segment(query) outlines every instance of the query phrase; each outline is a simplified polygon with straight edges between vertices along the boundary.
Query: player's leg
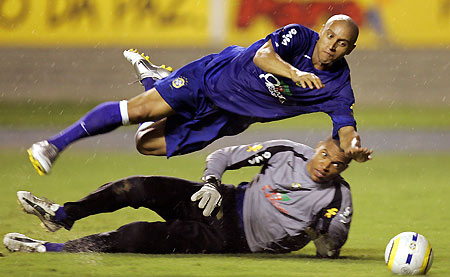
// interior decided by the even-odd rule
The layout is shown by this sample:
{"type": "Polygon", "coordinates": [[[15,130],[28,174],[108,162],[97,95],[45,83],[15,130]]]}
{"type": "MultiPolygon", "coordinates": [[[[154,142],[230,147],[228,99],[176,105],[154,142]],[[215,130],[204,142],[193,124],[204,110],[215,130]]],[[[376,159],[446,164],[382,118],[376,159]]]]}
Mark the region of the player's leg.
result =
{"type": "Polygon", "coordinates": [[[69,241],[63,244],[62,251],[73,252],[101,252],[124,253],[139,253],[160,254],[183,253],[218,253],[223,252],[226,242],[214,224],[210,225],[194,221],[171,220],[164,222],[134,222],[123,226],[114,231],[87,236],[76,240],[69,241]]]}
{"type": "Polygon", "coordinates": [[[159,156],[166,155],[167,151],[166,150],[165,127],[166,122],[167,118],[164,118],[156,122],[146,122],[141,124],[138,129],[135,136],[136,148],[138,152],[144,155],[150,155],[159,156]]]}
{"type": "Polygon", "coordinates": [[[97,106],[78,121],[56,135],[46,140],[33,144],[28,151],[30,160],[40,175],[49,174],[53,163],[60,153],[70,144],[82,138],[110,132],[120,126],[130,124],[140,123],[150,119],[145,117],[150,113],[144,109],[153,109],[153,104],[158,111],[149,112],[154,116],[152,120],[157,120],[166,116],[165,111],[161,111],[161,104],[165,107],[171,109],[169,105],[164,106],[165,102],[156,91],[150,92],[151,88],[156,80],[166,77],[171,73],[171,68],[160,66],[156,66],[150,63],[147,57],[131,51],[126,50],[124,55],[130,63],[134,66],[140,81],[148,91],[141,97],[136,97],[132,99],[130,104],[126,101],[104,103],[97,106]],[[151,101],[147,105],[141,106],[143,101],[151,101]],[[127,115],[129,111],[132,113],[131,117],[127,115]]]}
{"type": "Polygon", "coordinates": [[[165,219],[197,219],[202,220],[201,210],[190,200],[191,195],[197,191],[203,184],[199,183],[177,178],[158,176],[134,176],[108,183],[104,185],[80,200],[73,202],[67,202],[63,205],[54,204],[45,199],[41,199],[33,195],[29,192],[21,191],[17,192],[18,200],[25,212],[36,215],[39,218],[46,229],[53,232],[58,230],[63,227],[69,230],[77,220],[96,214],[110,212],[126,207],[131,207],[135,208],[146,207],[156,212],[165,219]]]}
{"type": "Polygon", "coordinates": [[[174,220],[165,222],[135,222],[122,226],[116,230],[107,232],[90,235],[63,243],[53,243],[46,241],[36,240],[19,233],[10,233],[5,235],[3,242],[6,248],[12,252],[96,252],[119,253],[147,253],[160,254],[183,253],[219,253],[224,252],[226,242],[219,229],[217,224],[210,225],[193,221],[174,220]]]}

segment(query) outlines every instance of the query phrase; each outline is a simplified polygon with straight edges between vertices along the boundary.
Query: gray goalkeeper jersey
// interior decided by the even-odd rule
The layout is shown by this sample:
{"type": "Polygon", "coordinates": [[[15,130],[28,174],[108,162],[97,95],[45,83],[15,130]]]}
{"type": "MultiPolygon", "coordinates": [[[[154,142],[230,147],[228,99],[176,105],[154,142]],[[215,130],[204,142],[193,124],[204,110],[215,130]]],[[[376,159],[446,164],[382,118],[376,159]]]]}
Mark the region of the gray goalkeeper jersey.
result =
{"type": "Polygon", "coordinates": [[[247,166],[262,166],[261,172],[255,176],[246,189],[243,207],[243,221],[246,238],[251,251],[256,252],[266,251],[279,253],[298,250],[307,244],[311,240],[304,233],[305,227],[311,227],[322,233],[328,233],[333,240],[335,248],[339,249],[346,241],[352,216],[352,199],[349,185],[340,177],[327,184],[320,184],[312,181],[306,169],[307,161],[314,156],[314,148],[287,140],[273,140],[257,144],[227,147],[216,151],[208,156],[204,176],[213,175],[220,179],[225,170],[232,170],[247,166]]]}

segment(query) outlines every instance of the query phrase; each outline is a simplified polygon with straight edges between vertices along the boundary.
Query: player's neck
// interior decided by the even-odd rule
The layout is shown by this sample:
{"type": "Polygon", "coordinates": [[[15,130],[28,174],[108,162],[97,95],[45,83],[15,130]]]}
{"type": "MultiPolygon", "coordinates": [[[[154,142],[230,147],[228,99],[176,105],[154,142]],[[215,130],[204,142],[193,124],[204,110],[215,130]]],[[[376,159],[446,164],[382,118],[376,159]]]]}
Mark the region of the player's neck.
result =
{"type": "Polygon", "coordinates": [[[330,69],[333,65],[333,63],[327,64],[321,63],[318,56],[317,51],[314,51],[312,57],[311,56],[311,61],[313,65],[317,70],[326,71],[330,70],[330,69]]]}

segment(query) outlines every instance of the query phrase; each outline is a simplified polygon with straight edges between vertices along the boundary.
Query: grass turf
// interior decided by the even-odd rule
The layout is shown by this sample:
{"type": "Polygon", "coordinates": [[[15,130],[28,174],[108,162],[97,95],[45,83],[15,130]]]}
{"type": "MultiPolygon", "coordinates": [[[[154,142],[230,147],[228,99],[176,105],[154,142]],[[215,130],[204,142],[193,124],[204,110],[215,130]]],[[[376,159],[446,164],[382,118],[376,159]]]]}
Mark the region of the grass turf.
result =
{"type": "MultiPolygon", "coordinates": [[[[423,129],[435,129],[450,130],[450,110],[447,106],[423,107],[400,106],[390,107],[384,107],[375,106],[371,107],[358,107],[355,111],[355,117],[359,126],[364,126],[364,129],[381,129],[385,130],[414,129],[418,130],[423,129]]],[[[0,126],[20,128],[24,128],[32,126],[34,128],[45,126],[66,126],[77,120],[96,105],[98,103],[84,102],[77,103],[71,102],[57,102],[53,103],[0,101],[0,126]]],[[[325,113],[316,113],[296,117],[271,123],[261,124],[256,124],[250,128],[261,129],[318,129],[331,128],[331,120],[325,113]]]]}
{"type": "MultiPolygon", "coordinates": [[[[373,161],[364,164],[352,163],[349,169],[343,174],[352,186],[355,213],[349,238],[341,253],[341,258],[337,260],[321,260],[313,258],[314,250],[312,245],[294,253],[283,255],[250,254],[242,255],[149,255],[127,254],[73,254],[47,253],[41,254],[11,253],[0,247],[0,276],[128,276],[292,276],[390,276],[384,261],[384,249],[390,238],[403,231],[416,231],[426,236],[433,248],[435,257],[429,276],[448,276],[450,272],[450,239],[445,235],[449,232],[448,217],[450,188],[448,184],[450,172],[442,167],[450,163],[450,154],[405,154],[393,155],[385,153],[377,155],[373,161]]],[[[70,232],[63,230],[53,233],[46,232],[38,226],[39,220],[20,211],[14,197],[17,190],[29,190],[39,196],[44,196],[58,203],[78,199],[106,182],[131,175],[141,174],[166,175],[198,180],[202,173],[206,154],[193,154],[168,160],[158,157],[145,157],[130,153],[69,151],[58,160],[51,176],[39,177],[28,162],[24,151],[6,150],[0,152],[2,184],[0,190],[2,196],[0,215],[0,236],[10,232],[21,232],[34,238],[60,242],[97,232],[109,231],[134,220],[158,220],[158,216],[147,210],[126,208],[114,213],[97,215],[79,221],[70,232]]],[[[224,182],[234,183],[251,178],[258,168],[250,168],[244,170],[230,172],[225,175],[224,182]]]]}

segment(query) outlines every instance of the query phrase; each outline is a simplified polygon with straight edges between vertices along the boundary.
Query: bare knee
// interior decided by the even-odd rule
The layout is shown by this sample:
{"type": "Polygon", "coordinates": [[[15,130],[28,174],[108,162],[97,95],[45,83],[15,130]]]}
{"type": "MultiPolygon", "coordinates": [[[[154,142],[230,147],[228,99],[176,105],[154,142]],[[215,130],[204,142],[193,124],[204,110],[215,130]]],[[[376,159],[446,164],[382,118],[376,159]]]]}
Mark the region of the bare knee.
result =
{"type": "Polygon", "coordinates": [[[146,139],[142,139],[143,136],[137,134],[136,137],[136,148],[138,152],[144,155],[162,156],[166,155],[165,143],[164,145],[161,143],[159,138],[153,139],[152,140],[146,139]]]}
{"type": "Polygon", "coordinates": [[[136,144],[136,148],[138,152],[144,155],[162,156],[166,155],[166,145],[164,132],[165,124],[165,119],[164,119],[147,126],[142,125],[137,132],[135,138],[136,144]]]}

